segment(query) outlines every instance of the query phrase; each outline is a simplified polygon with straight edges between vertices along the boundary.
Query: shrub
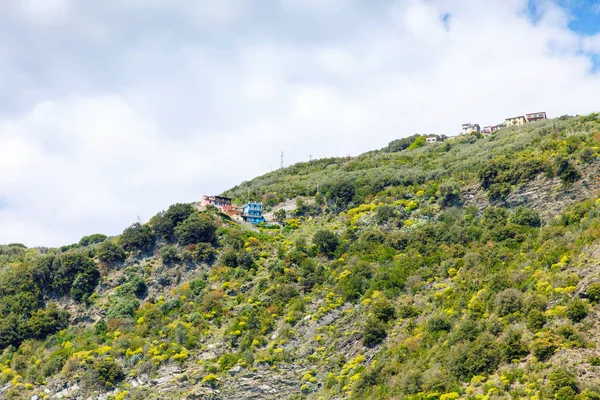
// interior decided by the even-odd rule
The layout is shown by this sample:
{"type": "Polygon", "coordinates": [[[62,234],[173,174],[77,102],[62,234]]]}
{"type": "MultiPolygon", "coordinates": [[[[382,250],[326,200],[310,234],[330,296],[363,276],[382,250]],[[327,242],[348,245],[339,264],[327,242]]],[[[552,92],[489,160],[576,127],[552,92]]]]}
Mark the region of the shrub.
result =
{"type": "Polygon", "coordinates": [[[371,311],[374,317],[379,320],[384,322],[388,322],[395,318],[395,309],[393,305],[389,300],[385,299],[380,299],[382,300],[377,300],[372,304],[371,311]]]}
{"type": "Polygon", "coordinates": [[[490,334],[483,334],[474,341],[460,346],[455,346],[449,354],[449,370],[459,379],[469,379],[475,375],[486,374],[495,371],[499,364],[501,359],[501,352],[495,338],[490,334]]]}
{"type": "Polygon", "coordinates": [[[92,244],[103,242],[107,237],[106,235],[102,234],[93,234],[91,235],[82,237],[79,242],[80,247],[81,246],[88,246],[92,244]]]}
{"type": "Polygon", "coordinates": [[[385,324],[381,321],[377,319],[371,318],[366,322],[363,332],[363,337],[362,341],[364,346],[371,348],[381,343],[387,336],[385,324]]]}
{"type": "Polygon", "coordinates": [[[489,199],[493,201],[497,201],[506,200],[509,196],[512,190],[511,184],[507,182],[503,182],[499,183],[491,184],[488,190],[488,195],[489,199]]]}
{"type": "Polygon", "coordinates": [[[216,230],[217,226],[208,215],[201,215],[194,213],[175,228],[175,235],[181,245],[195,244],[200,242],[214,244],[217,242],[216,230]]]}
{"type": "Polygon", "coordinates": [[[426,137],[424,136],[417,136],[412,143],[407,149],[407,150],[411,150],[416,149],[422,147],[426,144],[426,137]]]}
{"type": "Polygon", "coordinates": [[[590,284],[586,290],[586,294],[590,301],[595,302],[596,302],[600,301],[600,283],[598,282],[594,282],[590,284]]]}
{"type": "Polygon", "coordinates": [[[533,227],[541,227],[541,220],[538,213],[534,210],[524,207],[520,206],[515,209],[514,213],[510,216],[510,221],[518,225],[528,226],[533,227]]]}
{"type": "Polygon", "coordinates": [[[441,207],[459,206],[461,203],[461,193],[460,186],[456,183],[446,183],[441,185],[439,189],[440,194],[439,201],[441,207]]]}
{"type": "Polygon", "coordinates": [[[73,299],[77,301],[81,301],[86,299],[94,290],[100,278],[100,274],[98,270],[95,265],[92,268],[91,264],[87,269],[79,272],[75,277],[70,290],[70,294],[73,299]]]}
{"type": "Polygon", "coordinates": [[[562,368],[558,368],[550,372],[547,377],[548,382],[548,386],[551,391],[556,394],[560,390],[564,388],[570,388],[575,394],[578,390],[575,378],[571,373],[562,368]]]}
{"type": "Polygon", "coordinates": [[[134,223],[131,227],[126,228],[120,237],[119,242],[126,251],[137,251],[146,252],[152,249],[154,245],[155,238],[154,234],[149,226],[138,223],[134,223]]]}
{"type": "Polygon", "coordinates": [[[375,220],[377,224],[382,224],[388,221],[394,217],[395,211],[394,207],[388,205],[379,206],[376,210],[375,216],[375,220]]]}
{"type": "Polygon", "coordinates": [[[527,328],[531,330],[536,331],[542,328],[546,324],[547,320],[545,314],[541,311],[537,309],[533,309],[528,313],[526,323],[527,328]]]}
{"type": "Polygon", "coordinates": [[[327,196],[335,208],[342,209],[352,202],[353,198],[355,194],[355,190],[353,182],[349,180],[339,180],[332,184],[329,189],[327,196]]]}
{"type": "Polygon", "coordinates": [[[197,262],[202,263],[212,264],[216,258],[217,252],[215,248],[211,244],[207,243],[198,243],[195,247],[193,253],[194,260],[197,262]]]}
{"type": "Polygon", "coordinates": [[[580,179],[581,175],[568,159],[562,157],[558,157],[555,162],[556,173],[564,183],[572,183],[580,179]]]}
{"type": "Polygon", "coordinates": [[[216,387],[218,383],[218,379],[217,376],[211,373],[212,374],[209,374],[202,379],[202,383],[204,383],[211,387],[216,387]]]}
{"type": "Polygon", "coordinates": [[[180,261],[180,257],[177,250],[174,246],[168,245],[161,248],[160,253],[163,263],[168,265],[176,263],[180,261]]]}
{"type": "Polygon", "coordinates": [[[315,233],[313,240],[313,243],[316,247],[318,251],[325,254],[326,256],[331,257],[334,255],[339,245],[339,239],[337,235],[332,232],[328,230],[320,230],[315,233]]]}
{"type": "Polygon", "coordinates": [[[177,203],[170,206],[166,211],[165,215],[171,222],[173,227],[176,227],[180,223],[184,221],[192,215],[196,210],[192,204],[184,203],[177,203]]]}
{"type": "Polygon", "coordinates": [[[108,264],[112,264],[121,262],[125,259],[126,255],[124,250],[122,246],[118,244],[114,241],[109,239],[104,241],[98,246],[96,254],[99,260],[103,262],[108,264]]]}
{"type": "Polygon", "coordinates": [[[52,264],[52,288],[60,295],[65,295],[70,292],[73,298],[78,301],[82,300],[84,296],[90,294],[96,286],[99,279],[99,272],[95,263],[84,254],[77,252],[67,252],[57,257],[52,264]]]}
{"type": "Polygon", "coordinates": [[[516,289],[509,288],[504,290],[496,295],[494,302],[496,311],[497,311],[498,315],[503,316],[516,312],[521,310],[522,306],[522,295],[520,291],[516,289]]]}
{"type": "Polygon", "coordinates": [[[515,359],[519,359],[527,355],[529,352],[527,348],[522,341],[522,336],[520,332],[512,330],[508,332],[502,343],[501,348],[504,360],[510,362],[515,359]]]}
{"type": "Polygon", "coordinates": [[[451,330],[452,326],[450,322],[446,316],[442,315],[436,315],[429,319],[427,323],[427,330],[432,333],[435,333],[443,331],[449,332],[451,330]]]}
{"type": "Polygon", "coordinates": [[[588,314],[588,308],[585,302],[579,299],[572,299],[567,305],[566,314],[568,318],[575,322],[579,322],[583,320],[588,314]]]}
{"type": "Polygon", "coordinates": [[[552,336],[547,335],[543,335],[536,338],[530,342],[530,348],[531,352],[537,359],[541,361],[545,361],[551,357],[555,352],[558,346],[552,336]]]}
{"type": "Polygon", "coordinates": [[[105,358],[107,359],[99,360],[95,361],[91,368],[97,381],[101,382],[105,387],[112,388],[125,377],[125,375],[120,365],[115,362],[113,358],[105,358]]]}

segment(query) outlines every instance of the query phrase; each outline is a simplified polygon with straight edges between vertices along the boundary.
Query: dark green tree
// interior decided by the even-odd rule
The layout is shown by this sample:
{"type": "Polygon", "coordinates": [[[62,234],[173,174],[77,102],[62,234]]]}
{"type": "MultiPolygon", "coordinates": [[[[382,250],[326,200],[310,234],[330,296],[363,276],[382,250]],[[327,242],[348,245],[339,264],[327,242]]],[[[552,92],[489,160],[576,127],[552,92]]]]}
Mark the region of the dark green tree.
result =
{"type": "Polygon", "coordinates": [[[217,244],[217,235],[216,237],[217,226],[209,216],[196,213],[194,213],[175,228],[175,235],[179,243],[183,245],[200,243],[204,243],[217,244]]]}

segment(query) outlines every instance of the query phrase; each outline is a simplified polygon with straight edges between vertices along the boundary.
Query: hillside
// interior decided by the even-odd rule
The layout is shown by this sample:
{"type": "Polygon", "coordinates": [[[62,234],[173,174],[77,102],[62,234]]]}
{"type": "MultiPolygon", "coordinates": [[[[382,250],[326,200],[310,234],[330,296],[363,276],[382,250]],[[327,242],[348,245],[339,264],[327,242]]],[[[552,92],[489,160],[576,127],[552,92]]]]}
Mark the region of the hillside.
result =
{"type": "Polygon", "coordinates": [[[467,136],[425,146],[419,136],[393,141],[388,147],[351,158],[332,158],[300,163],[241,184],[224,193],[240,203],[247,200],[262,201],[281,223],[254,228],[234,221],[214,208],[200,211],[192,204],[175,204],[143,224],[135,223],[114,238],[95,233],[60,249],[30,249],[18,244],[0,245],[0,398],[15,399],[349,399],[454,399],[461,398],[600,399],[600,154],[600,114],[542,121],[502,130],[490,137],[467,136]]]}

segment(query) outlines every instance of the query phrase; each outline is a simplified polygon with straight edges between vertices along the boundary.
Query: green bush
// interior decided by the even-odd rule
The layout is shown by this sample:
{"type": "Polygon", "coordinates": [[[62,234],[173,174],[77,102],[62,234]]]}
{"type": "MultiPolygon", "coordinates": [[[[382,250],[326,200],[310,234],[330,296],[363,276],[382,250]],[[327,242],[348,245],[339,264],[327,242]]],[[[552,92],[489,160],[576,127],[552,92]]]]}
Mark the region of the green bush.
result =
{"type": "Polygon", "coordinates": [[[180,261],[181,259],[176,248],[174,246],[168,245],[161,248],[160,253],[163,263],[167,265],[174,264],[180,261]]]}
{"type": "Polygon", "coordinates": [[[114,240],[109,239],[104,241],[99,245],[97,249],[96,254],[99,260],[108,264],[113,264],[121,262],[125,260],[126,255],[124,250],[122,246],[116,243],[114,240]]]}
{"type": "Polygon", "coordinates": [[[427,325],[427,330],[432,333],[436,333],[444,331],[449,332],[453,326],[446,316],[440,314],[432,317],[428,320],[427,325]]]}
{"type": "Polygon", "coordinates": [[[562,368],[558,368],[550,372],[547,377],[549,389],[555,394],[560,390],[564,388],[569,388],[576,394],[578,390],[577,383],[574,375],[562,368]]]}
{"type": "Polygon", "coordinates": [[[585,292],[590,301],[594,302],[595,303],[599,301],[600,301],[600,283],[598,282],[592,282],[588,287],[585,292]]]}
{"type": "Polygon", "coordinates": [[[569,184],[577,181],[582,177],[578,171],[571,163],[568,159],[561,157],[557,157],[555,161],[556,174],[560,177],[563,182],[569,184]]]}
{"type": "Polygon", "coordinates": [[[106,235],[102,234],[93,234],[91,235],[82,237],[79,242],[80,247],[81,246],[88,246],[92,244],[99,243],[103,242],[107,237],[106,235]]]}
{"type": "Polygon", "coordinates": [[[572,299],[567,305],[566,314],[568,318],[575,322],[579,322],[583,320],[588,314],[588,309],[587,304],[583,301],[579,299],[572,299]]]}
{"type": "Polygon", "coordinates": [[[395,318],[395,309],[393,305],[389,300],[385,299],[382,299],[374,301],[371,307],[371,311],[374,317],[379,320],[384,322],[388,322],[395,318]]]}
{"type": "Polygon", "coordinates": [[[547,320],[545,314],[541,311],[537,309],[533,309],[528,313],[526,323],[527,328],[533,331],[540,330],[546,324],[547,320]]]}
{"type": "Polygon", "coordinates": [[[124,230],[119,239],[119,244],[127,251],[137,251],[146,252],[151,250],[154,246],[155,238],[153,231],[149,226],[138,223],[135,223],[124,230]]]}
{"type": "Polygon", "coordinates": [[[510,221],[515,224],[520,225],[534,227],[541,227],[541,220],[538,213],[534,210],[525,207],[519,206],[515,210],[511,216],[510,221]]]}
{"type": "Polygon", "coordinates": [[[440,206],[442,207],[461,206],[461,190],[459,184],[453,182],[441,184],[439,190],[440,194],[439,199],[440,206]]]}
{"type": "Polygon", "coordinates": [[[412,143],[407,149],[407,150],[411,150],[419,148],[425,146],[426,142],[426,137],[424,136],[419,136],[415,138],[415,139],[412,143]]]}
{"type": "Polygon", "coordinates": [[[557,349],[557,345],[554,339],[550,336],[543,336],[533,339],[530,343],[530,348],[531,352],[537,359],[541,361],[545,361],[553,355],[557,349]]]}
{"type": "Polygon", "coordinates": [[[116,363],[114,359],[110,358],[106,358],[101,360],[96,360],[93,364],[91,368],[94,374],[95,379],[103,385],[108,388],[112,388],[118,383],[125,378],[125,374],[122,369],[120,365],[116,363]]]}
{"type": "Polygon", "coordinates": [[[510,288],[504,290],[496,295],[494,302],[496,311],[500,316],[504,316],[521,310],[522,306],[522,294],[519,290],[510,288]]]}
{"type": "Polygon", "coordinates": [[[204,243],[217,244],[217,235],[216,237],[217,226],[209,216],[196,213],[194,213],[178,225],[175,229],[175,235],[180,244],[185,246],[189,244],[204,243]]]}
{"type": "Polygon", "coordinates": [[[512,191],[512,184],[505,182],[501,182],[490,185],[488,191],[488,196],[490,200],[495,201],[499,201],[506,200],[510,195],[512,191]]]}
{"type": "Polygon", "coordinates": [[[386,338],[387,334],[385,325],[382,321],[377,319],[371,318],[366,323],[363,330],[363,337],[362,341],[364,346],[371,348],[376,346],[382,342],[386,338]]]}
{"type": "Polygon", "coordinates": [[[334,233],[328,230],[320,230],[316,232],[313,238],[313,243],[316,247],[319,252],[324,254],[329,257],[332,257],[335,253],[339,245],[339,240],[338,236],[334,233]]]}

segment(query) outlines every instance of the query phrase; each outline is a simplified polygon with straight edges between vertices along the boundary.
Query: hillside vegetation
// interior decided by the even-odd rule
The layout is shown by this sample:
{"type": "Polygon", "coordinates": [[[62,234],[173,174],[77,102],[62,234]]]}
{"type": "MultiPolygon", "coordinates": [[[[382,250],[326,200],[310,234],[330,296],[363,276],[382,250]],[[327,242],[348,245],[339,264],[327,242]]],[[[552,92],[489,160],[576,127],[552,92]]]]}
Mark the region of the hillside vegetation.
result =
{"type": "Polygon", "coordinates": [[[234,221],[214,208],[200,212],[192,204],[175,204],[143,224],[134,223],[115,238],[95,233],[61,249],[29,248],[18,244],[0,245],[0,398],[207,399],[454,399],[461,398],[600,399],[600,219],[599,178],[600,114],[537,122],[501,131],[488,138],[470,136],[425,146],[419,135],[394,141],[388,147],[352,158],[332,158],[297,164],[241,184],[224,193],[237,199],[262,201],[281,223],[254,228],[234,221]],[[296,198],[296,210],[287,213],[279,204],[296,198]]]}

